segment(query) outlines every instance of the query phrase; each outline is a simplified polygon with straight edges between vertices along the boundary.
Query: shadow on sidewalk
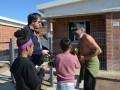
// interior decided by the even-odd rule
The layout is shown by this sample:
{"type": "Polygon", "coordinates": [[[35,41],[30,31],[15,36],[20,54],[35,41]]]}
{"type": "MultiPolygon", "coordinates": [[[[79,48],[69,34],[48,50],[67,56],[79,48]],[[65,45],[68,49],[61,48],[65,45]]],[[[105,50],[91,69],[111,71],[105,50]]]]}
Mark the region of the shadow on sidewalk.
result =
{"type": "Polygon", "coordinates": [[[10,76],[0,74],[0,90],[15,90],[15,84],[11,82],[13,81],[11,79],[10,76]]]}
{"type": "Polygon", "coordinates": [[[5,75],[1,74],[0,75],[0,82],[2,82],[11,81],[10,76],[5,75]]]}
{"type": "Polygon", "coordinates": [[[9,82],[1,83],[0,84],[0,90],[17,90],[15,88],[15,84],[13,83],[11,82],[13,81],[7,81],[9,82]]]}

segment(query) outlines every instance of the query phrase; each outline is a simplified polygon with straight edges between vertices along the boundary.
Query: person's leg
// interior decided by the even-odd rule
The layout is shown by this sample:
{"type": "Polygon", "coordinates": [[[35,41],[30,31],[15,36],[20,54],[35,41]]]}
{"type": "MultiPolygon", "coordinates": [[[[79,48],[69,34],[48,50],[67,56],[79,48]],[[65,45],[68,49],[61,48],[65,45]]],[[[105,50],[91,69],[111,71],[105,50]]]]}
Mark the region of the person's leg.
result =
{"type": "Polygon", "coordinates": [[[84,80],[84,90],[90,90],[90,86],[92,85],[89,85],[93,82],[91,82],[89,73],[87,69],[85,69],[84,80]]]}
{"type": "Polygon", "coordinates": [[[58,83],[57,85],[57,89],[55,90],[74,90],[74,83],[58,83]]]}
{"type": "Polygon", "coordinates": [[[56,90],[61,90],[60,86],[57,82],[57,85],[56,90]]]}
{"type": "Polygon", "coordinates": [[[88,69],[85,69],[84,82],[84,90],[95,90],[96,80],[96,78],[92,76],[88,69]]]}
{"type": "Polygon", "coordinates": [[[55,90],[65,90],[66,87],[64,83],[57,83],[57,89],[55,90]]]}
{"type": "Polygon", "coordinates": [[[96,77],[93,77],[93,79],[92,86],[93,90],[95,90],[96,84],[96,77]]]}
{"type": "Polygon", "coordinates": [[[66,88],[66,90],[74,90],[74,83],[67,83],[66,88]]]}

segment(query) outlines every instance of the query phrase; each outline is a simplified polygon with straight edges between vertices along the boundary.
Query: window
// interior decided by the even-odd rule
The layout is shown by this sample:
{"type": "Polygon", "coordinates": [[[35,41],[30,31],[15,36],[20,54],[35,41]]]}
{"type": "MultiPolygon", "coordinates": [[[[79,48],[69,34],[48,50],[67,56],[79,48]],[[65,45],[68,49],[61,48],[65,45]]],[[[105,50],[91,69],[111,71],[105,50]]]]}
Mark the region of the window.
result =
{"type": "Polygon", "coordinates": [[[47,36],[47,32],[41,32],[43,38],[47,40],[49,38],[47,36]]]}
{"type": "Polygon", "coordinates": [[[46,22],[44,22],[46,21],[42,22],[42,27],[46,27],[46,22]]]}

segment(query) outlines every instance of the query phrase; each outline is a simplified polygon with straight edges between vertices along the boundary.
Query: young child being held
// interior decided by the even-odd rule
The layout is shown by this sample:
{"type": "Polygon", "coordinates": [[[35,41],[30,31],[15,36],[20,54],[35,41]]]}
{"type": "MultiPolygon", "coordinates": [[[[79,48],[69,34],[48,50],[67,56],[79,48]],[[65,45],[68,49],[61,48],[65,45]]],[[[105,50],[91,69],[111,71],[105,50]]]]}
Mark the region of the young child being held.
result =
{"type": "Polygon", "coordinates": [[[57,77],[57,90],[74,90],[74,83],[75,69],[79,69],[80,68],[80,64],[78,59],[76,55],[72,55],[70,52],[72,48],[71,41],[69,39],[65,38],[64,38],[60,41],[60,45],[63,52],[62,53],[57,55],[55,59],[55,65],[57,77]]]}
{"type": "Polygon", "coordinates": [[[41,80],[43,76],[45,69],[49,66],[43,66],[40,70],[39,72],[38,72],[33,63],[29,58],[32,54],[33,52],[33,46],[34,46],[32,41],[28,35],[28,34],[27,30],[19,30],[15,32],[14,35],[17,39],[17,45],[19,49],[19,54],[17,58],[15,60],[10,69],[11,73],[13,73],[16,83],[16,90],[40,90],[41,88],[41,81],[43,80],[41,80]]]}

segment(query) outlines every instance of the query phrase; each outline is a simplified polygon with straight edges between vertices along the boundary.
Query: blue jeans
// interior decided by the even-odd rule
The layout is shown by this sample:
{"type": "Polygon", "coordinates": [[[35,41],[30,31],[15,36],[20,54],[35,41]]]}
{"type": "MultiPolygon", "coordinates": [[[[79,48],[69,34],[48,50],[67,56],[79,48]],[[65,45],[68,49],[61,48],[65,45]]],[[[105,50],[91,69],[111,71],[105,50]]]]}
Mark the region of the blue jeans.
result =
{"type": "Polygon", "coordinates": [[[60,83],[62,82],[59,83],[58,81],[57,85],[57,89],[55,90],[74,90],[74,83],[60,83]]]}

